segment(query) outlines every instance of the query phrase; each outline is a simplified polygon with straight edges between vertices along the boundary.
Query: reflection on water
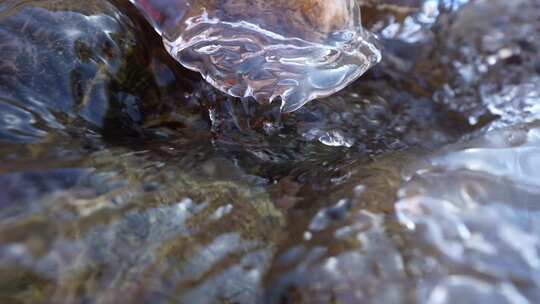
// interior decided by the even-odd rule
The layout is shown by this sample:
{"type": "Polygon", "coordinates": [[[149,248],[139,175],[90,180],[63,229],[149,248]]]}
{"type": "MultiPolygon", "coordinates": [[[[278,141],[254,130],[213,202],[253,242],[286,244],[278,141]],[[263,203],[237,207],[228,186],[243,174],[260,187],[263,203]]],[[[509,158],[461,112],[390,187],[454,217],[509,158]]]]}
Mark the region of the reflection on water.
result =
{"type": "Polygon", "coordinates": [[[4,175],[6,179],[25,187],[24,196],[9,192],[4,203],[14,199],[18,204],[2,205],[1,257],[3,273],[1,286],[4,294],[15,294],[29,301],[45,301],[52,296],[52,302],[81,301],[80,291],[93,299],[101,301],[120,300],[131,302],[141,298],[150,301],[165,301],[171,298],[200,302],[208,297],[237,299],[247,303],[252,302],[260,295],[259,279],[271,253],[271,246],[283,224],[282,216],[269,200],[266,194],[240,176],[236,177],[237,182],[199,178],[179,172],[170,163],[165,170],[163,164],[146,160],[146,153],[135,154],[128,152],[118,151],[114,154],[99,152],[88,156],[85,161],[92,171],[74,170],[48,171],[40,176],[35,174],[4,175]],[[40,279],[45,285],[13,285],[20,281],[40,279]],[[119,160],[120,168],[109,167],[119,160]],[[223,208],[226,202],[229,207],[226,213],[223,208]]]}
{"type": "Polygon", "coordinates": [[[540,164],[540,126],[536,123],[487,133],[485,136],[455,147],[444,153],[429,160],[427,165],[421,166],[400,191],[400,199],[396,206],[397,215],[401,223],[413,231],[414,235],[408,247],[412,250],[411,268],[423,278],[419,282],[419,301],[429,303],[448,303],[456,301],[468,303],[476,302],[497,303],[535,303],[540,301],[540,241],[538,237],[540,230],[540,177],[537,169],[540,164]]]}
{"type": "Polygon", "coordinates": [[[194,73],[180,67],[163,49],[161,40],[129,1],[1,1],[0,5],[0,185],[0,303],[8,303],[430,303],[535,303],[540,301],[540,219],[538,215],[540,130],[538,123],[539,1],[417,1],[405,0],[361,1],[366,27],[378,34],[386,58],[357,82],[332,97],[310,103],[293,113],[279,114],[279,107],[237,100],[220,93],[194,73]]]}
{"type": "MultiPolygon", "coordinates": [[[[136,42],[132,22],[123,15],[117,15],[117,11],[111,4],[101,1],[89,1],[86,5],[61,3],[47,4],[47,9],[37,5],[21,5],[14,1],[9,1],[0,22],[1,60],[0,104],[3,110],[2,138],[26,142],[37,140],[47,135],[46,129],[65,129],[64,123],[75,124],[80,120],[102,127],[106,122],[107,116],[113,108],[129,103],[129,93],[114,88],[126,72],[123,66],[125,58],[132,52],[136,42]]],[[[127,122],[137,119],[136,115],[122,115],[127,122]]],[[[131,102],[135,112],[137,98],[131,96],[131,102]]],[[[129,73],[137,73],[136,68],[129,73]]],[[[128,111],[124,114],[132,114],[128,111]]]]}

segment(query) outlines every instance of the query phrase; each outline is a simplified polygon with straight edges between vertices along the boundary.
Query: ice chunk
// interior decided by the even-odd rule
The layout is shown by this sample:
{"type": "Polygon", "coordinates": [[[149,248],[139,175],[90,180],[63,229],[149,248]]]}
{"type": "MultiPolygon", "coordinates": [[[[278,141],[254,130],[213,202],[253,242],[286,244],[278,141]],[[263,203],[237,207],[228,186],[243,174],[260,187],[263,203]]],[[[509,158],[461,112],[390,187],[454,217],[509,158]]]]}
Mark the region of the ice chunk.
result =
{"type": "Polygon", "coordinates": [[[298,1],[264,0],[198,0],[131,0],[152,24],[156,31],[162,35],[166,49],[186,68],[200,72],[207,81],[222,91],[237,97],[252,97],[259,101],[271,101],[281,99],[283,111],[294,111],[309,101],[335,93],[357,78],[381,59],[381,54],[372,42],[371,36],[361,27],[359,6],[355,0],[304,0],[298,1]]]}

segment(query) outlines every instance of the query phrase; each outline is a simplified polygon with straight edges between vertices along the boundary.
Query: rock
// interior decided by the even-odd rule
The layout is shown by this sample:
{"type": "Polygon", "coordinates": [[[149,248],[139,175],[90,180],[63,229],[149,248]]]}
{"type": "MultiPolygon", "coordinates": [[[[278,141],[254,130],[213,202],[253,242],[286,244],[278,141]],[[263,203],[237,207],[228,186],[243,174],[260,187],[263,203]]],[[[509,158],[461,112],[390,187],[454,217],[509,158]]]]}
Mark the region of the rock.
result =
{"type": "Polygon", "coordinates": [[[74,125],[85,125],[99,129],[113,124],[120,129],[132,129],[144,119],[142,108],[143,100],[157,93],[154,81],[145,70],[144,48],[137,48],[142,44],[138,29],[126,15],[108,1],[92,0],[81,3],[72,3],[64,1],[38,1],[40,3],[8,1],[0,5],[0,101],[1,115],[0,140],[15,142],[34,142],[42,139],[52,132],[66,132],[74,125]]]}

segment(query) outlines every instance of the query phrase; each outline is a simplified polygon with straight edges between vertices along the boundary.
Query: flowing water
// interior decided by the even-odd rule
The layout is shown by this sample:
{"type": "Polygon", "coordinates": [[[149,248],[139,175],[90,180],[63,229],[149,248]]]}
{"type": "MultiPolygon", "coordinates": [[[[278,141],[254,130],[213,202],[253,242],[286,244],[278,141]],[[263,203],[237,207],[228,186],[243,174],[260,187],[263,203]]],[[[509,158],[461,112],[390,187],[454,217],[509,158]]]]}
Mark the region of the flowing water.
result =
{"type": "Polygon", "coordinates": [[[353,84],[333,96],[311,102],[293,113],[280,114],[279,104],[260,104],[227,96],[203,80],[200,75],[181,67],[163,48],[162,40],[129,1],[4,0],[0,2],[0,184],[0,303],[540,303],[540,178],[536,165],[540,166],[540,1],[361,0],[363,25],[378,36],[384,59],[353,84]]]}

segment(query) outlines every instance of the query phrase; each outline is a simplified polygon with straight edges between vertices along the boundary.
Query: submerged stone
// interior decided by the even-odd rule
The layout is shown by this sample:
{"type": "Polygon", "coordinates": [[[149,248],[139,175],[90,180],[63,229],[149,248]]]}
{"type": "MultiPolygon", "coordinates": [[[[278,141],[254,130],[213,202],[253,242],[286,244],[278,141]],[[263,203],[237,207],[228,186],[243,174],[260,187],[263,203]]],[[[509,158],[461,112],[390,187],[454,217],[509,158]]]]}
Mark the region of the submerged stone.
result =
{"type": "Polygon", "coordinates": [[[540,244],[538,237],[540,231],[539,192],[540,176],[536,169],[540,162],[540,125],[536,122],[488,132],[473,140],[451,146],[441,153],[428,159],[427,164],[419,165],[399,192],[399,200],[396,206],[396,215],[400,222],[414,234],[407,245],[411,254],[408,266],[417,278],[417,303],[537,303],[540,299],[540,244]]]}
{"type": "Polygon", "coordinates": [[[55,131],[62,132],[77,124],[103,128],[111,123],[128,128],[142,121],[142,100],[157,91],[152,78],[145,70],[144,50],[141,46],[140,31],[128,16],[110,2],[101,0],[72,3],[67,1],[4,1],[0,7],[0,142],[35,142],[55,131]]]}

